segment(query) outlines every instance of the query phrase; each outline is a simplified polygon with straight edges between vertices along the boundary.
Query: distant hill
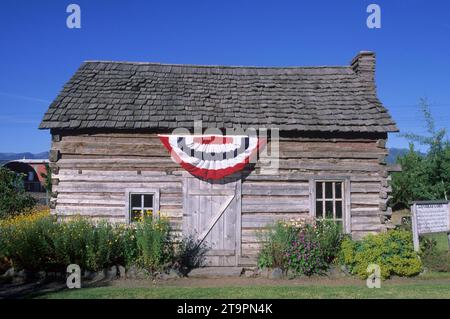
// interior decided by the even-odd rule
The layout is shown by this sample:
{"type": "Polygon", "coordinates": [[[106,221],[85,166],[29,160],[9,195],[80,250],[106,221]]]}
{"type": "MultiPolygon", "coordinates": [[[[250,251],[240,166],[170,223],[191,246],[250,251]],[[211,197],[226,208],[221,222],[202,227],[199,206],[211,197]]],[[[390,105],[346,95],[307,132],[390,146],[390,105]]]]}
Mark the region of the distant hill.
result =
{"type": "Polygon", "coordinates": [[[24,159],[48,159],[48,152],[35,153],[25,152],[23,153],[0,153],[0,165],[1,165],[6,162],[11,160],[24,159]]]}
{"type": "MultiPolygon", "coordinates": [[[[387,164],[395,164],[396,162],[397,157],[402,156],[409,152],[409,149],[403,148],[389,148],[389,152],[387,158],[386,156],[386,160],[387,164]]],[[[421,152],[419,152],[420,155],[425,156],[425,154],[421,152]]]]}

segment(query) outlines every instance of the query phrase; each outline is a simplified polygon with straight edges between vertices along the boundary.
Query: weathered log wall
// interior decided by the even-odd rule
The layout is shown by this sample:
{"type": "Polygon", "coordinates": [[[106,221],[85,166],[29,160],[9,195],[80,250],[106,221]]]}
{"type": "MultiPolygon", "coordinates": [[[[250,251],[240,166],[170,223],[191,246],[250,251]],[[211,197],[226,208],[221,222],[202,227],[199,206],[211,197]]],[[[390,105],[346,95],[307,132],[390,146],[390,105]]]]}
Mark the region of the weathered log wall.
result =
{"type": "MultiPolygon", "coordinates": [[[[298,136],[280,138],[279,146],[280,156],[278,173],[274,175],[260,175],[262,164],[258,163],[253,171],[242,179],[242,250],[243,262],[253,263],[258,250],[258,231],[274,220],[307,217],[310,211],[310,185],[312,180],[323,178],[334,178],[348,181],[350,197],[347,202],[351,217],[350,224],[352,235],[358,239],[368,233],[378,232],[384,230],[383,215],[387,213],[386,201],[390,191],[387,181],[388,174],[384,159],[387,153],[385,146],[385,138],[315,138],[298,136]]],[[[160,189],[160,211],[169,217],[175,230],[180,233],[183,218],[182,191],[182,172],[180,167],[171,160],[156,134],[124,133],[98,133],[73,135],[54,134],[51,155],[55,193],[52,202],[54,212],[63,217],[79,214],[87,215],[97,218],[107,218],[113,221],[126,221],[126,208],[125,188],[156,187],[160,189]]],[[[271,150],[270,142],[267,149],[271,150]]]]}

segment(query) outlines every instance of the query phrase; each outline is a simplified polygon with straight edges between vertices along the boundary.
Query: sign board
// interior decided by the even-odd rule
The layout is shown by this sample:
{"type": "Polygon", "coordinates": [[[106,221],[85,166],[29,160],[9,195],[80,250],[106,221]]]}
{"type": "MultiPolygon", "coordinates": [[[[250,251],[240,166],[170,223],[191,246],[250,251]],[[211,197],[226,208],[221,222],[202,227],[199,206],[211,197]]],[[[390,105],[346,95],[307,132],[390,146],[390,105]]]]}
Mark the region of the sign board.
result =
{"type": "Polygon", "coordinates": [[[450,201],[425,201],[421,202],[414,202],[411,210],[412,214],[412,224],[414,243],[414,247],[417,252],[419,249],[419,236],[423,234],[446,232],[450,234],[450,201]]]}

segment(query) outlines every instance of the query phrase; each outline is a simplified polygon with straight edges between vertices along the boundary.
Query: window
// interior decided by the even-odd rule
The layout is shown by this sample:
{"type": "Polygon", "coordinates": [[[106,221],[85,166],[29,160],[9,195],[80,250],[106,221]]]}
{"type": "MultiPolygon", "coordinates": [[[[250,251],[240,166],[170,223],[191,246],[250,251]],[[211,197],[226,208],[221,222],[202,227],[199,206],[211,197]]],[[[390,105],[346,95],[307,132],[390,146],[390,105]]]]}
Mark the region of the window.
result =
{"type": "Polygon", "coordinates": [[[154,194],[153,194],[130,193],[129,203],[130,211],[130,222],[137,221],[141,219],[145,216],[152,216],[155,210],[154,199],[154,194]]]}
{"type": "Polygon", "coordinates": [[[319,219],[326,219],[333,220],[342,225],[343,225],[343,215],[344,205],[343,196],[344,192],[343,187],[343,181],[315,181],[315,217],[319,219]]]}

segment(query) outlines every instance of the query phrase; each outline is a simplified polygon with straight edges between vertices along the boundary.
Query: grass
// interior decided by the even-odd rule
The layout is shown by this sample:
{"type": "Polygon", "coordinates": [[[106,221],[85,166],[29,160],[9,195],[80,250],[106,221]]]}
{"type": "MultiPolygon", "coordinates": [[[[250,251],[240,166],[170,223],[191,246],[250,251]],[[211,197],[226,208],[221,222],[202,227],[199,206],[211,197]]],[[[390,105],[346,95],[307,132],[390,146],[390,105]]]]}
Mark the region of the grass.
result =
{"type": "Polygon", "coordinates": [[[109,299],[120,298],[143,299],[153,299],[157,298],[166,299],[225,299],[229,298],[250,299],[266,298],[271,299],[277,298],[314,299],[336,299],[348,298],[351,299],[382,298],[395,299],[418,298],[439,298],[450,299],[450,283],[398,284],[382,284],[381,289],[370,289],[364,286],[272,286],[225,287],[210,287],[206,288],[192,287],[161,287],[139,288],[105,287],[77,289],[46,294],[38,297],[48,299],[109,299]]]}
{"type": "Polygon", "coordinates": [[[437,233],[433,234],[427,234],[422,236],[430,238],[435,239],[437,243],[436,248],[438,251],[448,251],[449,249],[448,237],[446,233],[437,233]]]}

